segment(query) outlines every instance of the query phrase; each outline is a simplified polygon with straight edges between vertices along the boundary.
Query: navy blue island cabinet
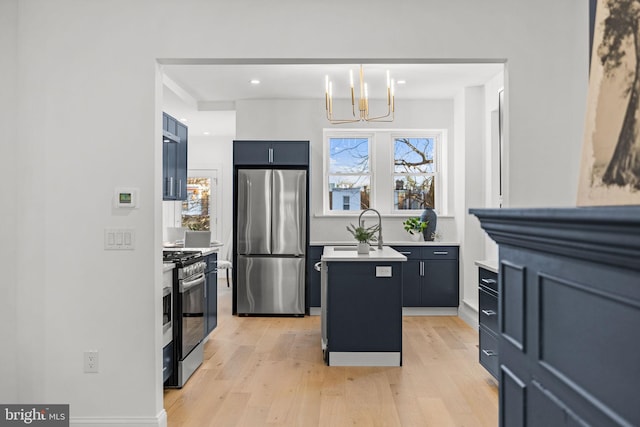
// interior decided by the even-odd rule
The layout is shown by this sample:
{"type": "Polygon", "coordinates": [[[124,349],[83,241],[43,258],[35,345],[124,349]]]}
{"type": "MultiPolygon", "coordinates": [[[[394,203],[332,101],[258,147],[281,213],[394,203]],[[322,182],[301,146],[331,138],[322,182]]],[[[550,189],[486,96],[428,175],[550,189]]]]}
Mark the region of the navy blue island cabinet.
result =
{"type": "Polygon", "coordinates": [[[498,355],[497,374],[500,383],[499,412],[500,427],[575,426],[640,426],[640,342],[637,338],[640,330],[640,206],[601,207],[549,209],[481,209],[469,211],[479,218],[482,226],[499,245],[497,324],[498,355]]]}
{"type": "MultiPolygon", "coordinates": [[[[327,248],[323,256],[322,287],[322,310],[321,315],[324,357],[326,363],[331,366],[401,366],[402,360],[402,259],[378,259],[351,261],[333,261],[326,257],[327,248]]],[[[389,248],[384,250],[393,251],[389,248]]]]}

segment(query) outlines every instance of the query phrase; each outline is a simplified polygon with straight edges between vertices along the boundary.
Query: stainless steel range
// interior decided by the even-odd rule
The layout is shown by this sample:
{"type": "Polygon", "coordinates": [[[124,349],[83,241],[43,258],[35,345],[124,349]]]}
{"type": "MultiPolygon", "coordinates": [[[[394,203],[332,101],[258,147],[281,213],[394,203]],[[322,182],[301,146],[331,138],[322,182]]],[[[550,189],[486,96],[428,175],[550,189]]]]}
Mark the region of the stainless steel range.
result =
{"type": "Polygon", "coordinates": [[[174,316],[173,325],[175,349],[175,361],[174,372],[165,383],[166,387],[181,388],[197,368],[203,363],[203,340],[205,336],[205,320],[204,316],[205,306],[204,294],[206,283],[206,262],[202,261],[201,251],[164,251],[163,256],[163,262],[172,262],[176,264],[174,271],[174,287],[173,291],[174,299],[174,316]]]}

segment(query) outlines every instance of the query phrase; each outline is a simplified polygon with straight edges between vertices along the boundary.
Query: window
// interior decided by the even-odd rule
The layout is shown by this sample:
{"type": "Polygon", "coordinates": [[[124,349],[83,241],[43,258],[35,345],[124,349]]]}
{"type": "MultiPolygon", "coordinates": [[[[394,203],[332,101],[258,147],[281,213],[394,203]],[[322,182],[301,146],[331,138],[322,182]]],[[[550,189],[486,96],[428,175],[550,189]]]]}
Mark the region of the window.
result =
{"type": "Polygon", "coordinates": [[[343,196],[343,210],[349,210],[350,208],[350,197],[348,196],[343,196]]]}
{"type": "Polygon", "coordinates": [[[394,183],[393,210],[421,210],[425,208],[435,208],[436,178],[436,137],[393,137],[393,179],[394,183]]]}
{"type": "Polygon", "coordinates": [[[386,215],[414,216],[426,208],[433,208],[441,215],[446,215],[448,202],[446,181],[447,171],[446,130],[413,130],[385,129],[365,130],[353,129],[344,130],[324,129],[324,171],[323,212],[329,215],[354,215],[367,208],[371,207],[386,215]]]}
{"type": "Polygon", "coordinates": [[[371,181],[370,158],[370,137],[366,136],[350,137],[329,137],[327,141],[328,147],[326,185],[326,194],[328,198],[329,211],[358,211],[370,207],[371,181]]]}
{"type": "Polygon", "coordinates": [[[186,200],[182,202],[182,226],[191,230],[210,231],[209,201],[210,197],[211,182],[210,178],[204,177],[189,177],[187,180],[187,196],[186,200]]]}
{"type": "Polygon", "coordinates": [[[220,193],[218,190],[218,171],[215,169],[193,169],[188,171],[187,186],[187,199],[181,203],[179,215],[177,211],[175,215],[180,217],[180,226],[191,230],[210,231],[212,240],[219,240],[221,225],[217,208],[220,204],[220,193]]]}

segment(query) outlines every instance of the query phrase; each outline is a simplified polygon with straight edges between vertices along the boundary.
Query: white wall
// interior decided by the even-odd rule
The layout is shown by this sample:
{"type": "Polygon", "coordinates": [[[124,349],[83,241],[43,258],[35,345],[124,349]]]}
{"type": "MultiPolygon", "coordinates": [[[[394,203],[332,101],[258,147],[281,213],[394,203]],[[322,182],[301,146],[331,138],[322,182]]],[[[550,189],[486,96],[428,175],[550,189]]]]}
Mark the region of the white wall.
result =
{"type": "MultiPolygon", "coordinates": [[[[483,157],[486,166],[484,173],[485,190],[484,207],[489,208],[496,208],[500,206],[500,187],[499,182],[500,164],[499,131],[498,115],[499,111],[499,91],[504,89],[504,73],[500,73],[485,84],[485,152],[483,157]]],[[[494,241],[485,234],[485,249],[484,258],[488,260],[497,260],[498,256],[498,248],[494,241]]],[[[502,180],[508,180],[508,176],[503,174],[502,180]]]]}
{"type": "MultiPolygon", "coordinates": [[[[229,239],[232,233],[233,220],[232,216],[233,212],[232,206],[233,160],[233,156],[232,143],[236,135],[212,135],[210,136],[194,136],[189,138],[188,159],[189,169],[218,169],[218,190],[220,193],[220,204],[218,207],[220,226],[220,237],[217,239],[224,243],[229,239]]],[[[223,248],[220,253],[225,253],[223,248]]]]}
{"type": "MultiPolygon", "coordinates": [[[[310,169],[310,242],[344,241],[349,243],[353,239],[346,229],[347,225],[356,221],[357,216],[323,217],[323,128],[347,129],[356,127],[370,129],[443,129],[447,133],[448,141],[445,149],[450,151],[455,137],[453,130],[453,100],[404,101],[397,104],[395,121],[391,123],[370,123],[364,125],[333,126],[327,123],[323,99],[309,100],[237,101],[237,139],[297,139],[310,141],[311,162],[310,169]]],[[[402,223],[408,215],[395,217],[386,216],[383,221],[383,237],[385,241],[409,241],[409,235],[403,230],[402,223]]],[[[438,229],[444,241],[455,241],[457,237],[456,227],[451,217],[438,218],[438,229]]],[[[375,160],[375,170],[385,173],[389,170],[388,158],[378,156],[375,160]]],[[[390,151],[384,145],[384,141],[376,141],[380,152],[390,151]]],[[[453,179],[454,170],[448,167],[449,179],[453,179]]],[[[447,158],[452,159],[451,153],[447,158]]]]}
{"type": "MultiPolygon", "coordinates": [[[[486,121],[485,102],[485,86],[477,86],[464,89],[464,103],[460,110],[464,117],[464,153],[458,161],[458,166],[463,166],[464,173],[456,176],[462,181],[459,186],[464,186],[462,197],[456,202],[456,213],[460,218],[458,222],[461,228],[459,233],[461,242],[460,251],[460,290],[462,302],[461,307],[462,312],[470,308],[472,312],[477,313],[478,303],[477,278],[477,268],[473,261],[484,258],[484,232],[481,228],[476,218],[468,214],[469,208],[483,207],[485,202],[485,167],[484,156],[486,145],[485,125],[486,121]]],[[[461,317],[465,317],[465,313],[461,313],[461,317]]]]}
{"type": "Polygon", "coordinates": [[[5,351],[0,351],[0,376],[2,384],[0,388],[0,402],[11,403],[18,401],[17,352],[5,349],[14,347],[17,340],[17,281],[17,259],[15,247],[17,243],[18,231],[16,224],[19,205],[15,204],[23,173],[19,174],[16,161],[18,153],[18,133],[15,124],[17,120],[18,87],[17,60],[17,15],[18,0],[0,1],[0,52],[2,56],[0,71],[0,126],[3,130],[0,142],[0,200],[2,200],[0,213],[0,242],[11,242],[11,244],[0,245],[0,269],[2,276],[0,283],[0,341],[5,351]]]}
{"type": "Polygon", "coordinates": [[[235,2],[205,2],[198,0],[80,2],[73,0],[23,0],[3,3],[2,16],[11,23],[2,32],[2,58],[17,58],[17,69],[8,66],[9,79],[0,83],[4,91],[15,83],[14,72],[18,71],[18,101],[13,107],[0,100],[2,110],[16,118],[14,167],[0,169],[0,181],[14,181],[18,170],[22,180],[13,200],[20,211],[15,223],[23,242],[9,258],[22,273],[15,276],[16,338],[2,344],[19,355],[17,374],[2,380],[0,396],[16,396],[10,387],[18,382],[17,399],[23,402],[69,402],[76,425],[88,425],[93,421],[107,425],[163,425],[160,368],[160,292],[161,200],[160,137],[161,121],[159,76],[154,62],[156,58],[506,58],[508,71],[510,202],[512,206],[570,205],[574,204],[587,83],[587,3],[543,0],[537,2],[405,0],[401,7],[392,8],[394,25],[389,25],[389,2],[356,0],[333,5],[282,1],[282,7],[258,0],[235,2]],[[103,251],[103,229],[112,226],[128,226],[136,229],[136,250],[124,252],[103,251]],[[121,184],[140,188],[140,208],[129,213],[112,209],[113,188],[121,184]],[[100,350],[100,374],[82,373],[82,352],[91,348],[100,350]],[[359,37],[343,37],[356,16],[377,30],[368,33],[365,46],[359,37]],[[534,159],[546,159],[545,174],[541,175],[534,159]],[[69,268],[69,248],[78,262],[69,268]],[[18,40],[11,37],[15,21],[18,26],[18,40]]]}

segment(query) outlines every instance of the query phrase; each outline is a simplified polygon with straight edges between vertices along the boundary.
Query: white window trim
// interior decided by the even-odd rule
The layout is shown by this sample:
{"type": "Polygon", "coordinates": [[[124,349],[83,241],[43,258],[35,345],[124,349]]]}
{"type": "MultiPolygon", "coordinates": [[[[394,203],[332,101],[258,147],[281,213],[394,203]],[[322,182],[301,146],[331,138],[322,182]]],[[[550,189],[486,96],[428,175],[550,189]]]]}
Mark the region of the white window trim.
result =
{"type": "Polygon", "coordinates": [[[355,211],[329,210],[329,184],[328,179],[330,167],[330,155],[328,155],[329,143],[329,138],[352,138],[357,137],[369,139],[368,149],[369,157],[369,161],[370,193],[370,205],[375,206],[375,153],[375,133],[368,131],[363,131],[359,129],[346,129],[342,130],[328,129],[323,129],[323,216],[358,216],[360,213],[359,209],[355,211]]]}
{"type": "MultiPolygon", "coordinates": [[[[443,191],[446,187],[443,182],[446,178],[442,168],[443,154],[442,156],[443,148],[444,130],[411,130],[409,131],[395,131],[390,134],[389,147],[389,152],[390,182],[388,187],[392,198],[395,185],[393,177],[398,174],[394,171],[395,149],[395,140],[398,138],[431,138],[435,139],[434,150],[435,171],[433,173],[419,174],[410,174],[413,175],[433,175],[435,180],[435,197],[436,213],[445,212],[444,205],[446,198],[443,191]]],[[[406,210],[396,209],[393,203],[390,206],[392,214],[416,216],[422,213],[423,209],[408,209],[406,210]]]]}
{"type": "Polygon", "coordinates": [[[324,128],[323,133],[323,181],[322,214],[316,214],[315,217],[354,217],[359,215],[361,211],[329,211],[329,196],[328,175],[330,158],[328,151],[329,138],[341,138],[366,137],[370,139],[369,151],[370,185],[370,206],[379,211],[382,216],[389,217],[399,217],[418,216],[423,210],[400,210],[394,209],[393,201],[394,151],[394,142],[396,137],[432,137],[436,139],[435,152],[436,170],[434,174],[436,178],[436,212],[439,217],[448,217],[448,195],[447,191],[449,187],[448,176],[449,165],[447,149],[447,129],[375,129],[371,130],[357,129],[342,129],[324,128]],[[376,165],[378,154],[384,156],[385,150],[387,159],[385,169],[387,173],[376,173],[376,165]],[[378,141],[383,134],[390,139],[384,142],[388,149],[378,146],[378,141]],[[378,202],[385,199],[390,200],[383,206],[378,206],[378,202]]]}

